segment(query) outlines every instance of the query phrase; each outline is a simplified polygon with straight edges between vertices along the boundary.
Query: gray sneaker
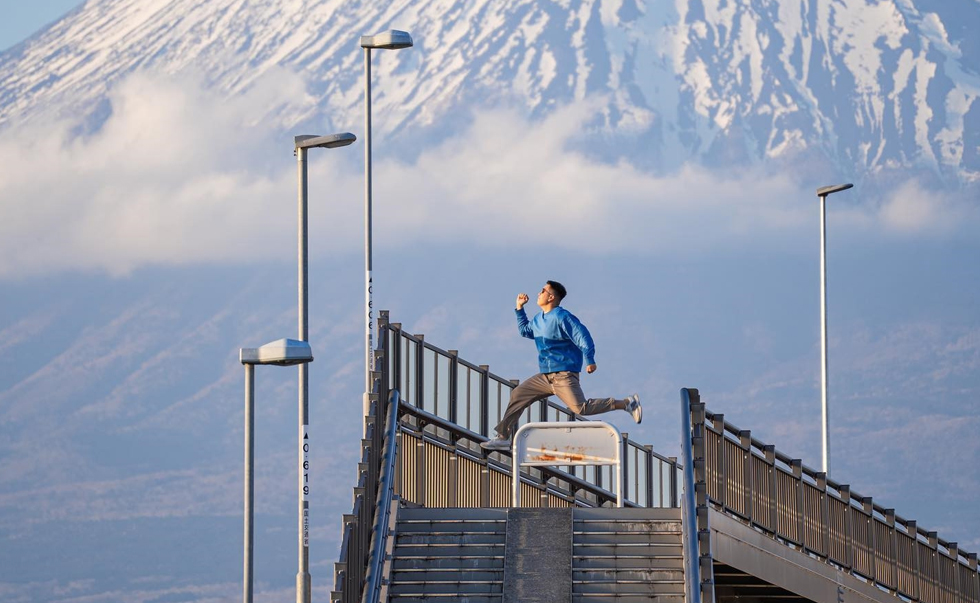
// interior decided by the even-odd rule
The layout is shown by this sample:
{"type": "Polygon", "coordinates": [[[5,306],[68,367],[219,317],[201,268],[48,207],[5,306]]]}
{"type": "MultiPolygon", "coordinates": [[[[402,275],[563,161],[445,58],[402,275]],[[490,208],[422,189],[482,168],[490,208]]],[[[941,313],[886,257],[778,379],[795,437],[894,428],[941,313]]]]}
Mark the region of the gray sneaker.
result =
{"type": "Polygon", "coordinates": [[[642,421],[642,417],[643,411],[640,402],[638,394],[634,394],[627,397],[627,402],[625,410],[630,413],[636,424],[640,424],[642,421]]]}
{"type": "Polygon", "coordinates": [[[481,448],[486,450],[503,451],[511,451],[511,443],[510,439],[501,437],[499,435],[492,439],[481,443],[481,448]]]}

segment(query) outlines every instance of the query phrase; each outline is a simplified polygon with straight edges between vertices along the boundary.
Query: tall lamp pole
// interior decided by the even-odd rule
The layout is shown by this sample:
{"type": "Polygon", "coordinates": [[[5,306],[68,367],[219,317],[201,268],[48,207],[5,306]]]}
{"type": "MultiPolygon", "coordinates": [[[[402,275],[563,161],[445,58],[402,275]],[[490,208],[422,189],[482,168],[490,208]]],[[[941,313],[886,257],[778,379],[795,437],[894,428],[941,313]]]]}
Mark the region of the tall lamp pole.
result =
{"type": "Polygon", "coordinates": [[[363,396],[363,413],[366,417],[370,411],[371,373],[375,369],[372,351],[373,343],[373,322],[372,233],[372,140],[371,117],[371,49],[391,49],[396,50],[414,46],[409,32],[391,30],[371,36],[360,36],[360,46],[364,49],[365,67],[365,241],[365,392],[363,396]]]}
{"type": "Polygon", "coordinates": [[[240,348],[240,360],[245,369],[245,419],[244,500],[243,603],[252,603],[253,589],[253,566],[254,488],[254,366],[258,364],[287,366],[297,364],[303,365],[313,361],[312,350],[307,342],[288,339],[281,339],[256,348],[240,348]]]}
{"type": "Polygon", "coordinates": [[[852,188],[853,184],[848,183],[821,187],[815,192],[820,199],[820,261],[821,279],[820,283],[821,305],[821,355],[822,399],[821,414],[822,424],[822,470],[829,478],[830,472],[829,412],[828,407],[828,360],[827,311],[826,260],[826,199],[828,195],[852,188]]]}
{"type": "MultiPolygon", "coordinates": [[[[350,132],[324,136],[300,135],[294,138],[294,150],[298,163],[298,321],[299,340],[308,342],[308,184],[307,155],[310,148],[335,148],[349,145],[357,139],[350,132]]],[[[299,426],[298,455],[299,463],[298,544],[297,603],[311,603],[311,578],[309,572],[309,452],[310,448],[308,428],[309,420],[308,370],[306,364],[299,364],[299,426]]]]}

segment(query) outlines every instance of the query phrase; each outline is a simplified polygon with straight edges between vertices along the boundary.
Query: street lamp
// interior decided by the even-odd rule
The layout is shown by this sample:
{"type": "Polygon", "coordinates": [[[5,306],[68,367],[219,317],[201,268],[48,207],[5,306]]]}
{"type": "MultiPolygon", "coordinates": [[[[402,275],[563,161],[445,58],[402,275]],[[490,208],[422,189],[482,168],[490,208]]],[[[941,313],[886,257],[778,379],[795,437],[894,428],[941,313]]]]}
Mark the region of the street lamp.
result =
{"type": "Polygon", "coordinates": [[[245,478],[244,495],[244,561],[243,584],[243,603],[251,603],[253,586],[254,468],[254,368],[255,364],[288,366],[297,364],[302,365],[313,361],[311,347],[307,342],[288,339],[281,339],[256,348],[240,348],[240,360],[245,368],[245,448],[244,471],[245,478]]]}
{"type": "MultiPolygon", "coordinates": [[[[357,139],[352,133],[339,133],[325,136],[299,135],[294,138],[294,152],[298,161],[298,303],[299,339],[304,342],[308,341],[308,184],[307,155],[310,148],[335,148],[349,145],[357,139]]],[[[309,572],[309,488],[308,480],[309,422],[308,370],[306,364],[299,364],[299,424],[298,455],[299,461],[298,546],[297,603],[311,603],[311,580],[309,572]]]]}
{"type": "MultiPolygon", "coordinates": [[[[372,312],[373,308],[372,251],[372,152],[371,107],[371,49],[390,49],[395,50],[412,47],[413,43],[411,35],[407,32],[396,30],[390,30],[371,36],[360,36],[360,46],[364,48],[365,66],[365,268],[366,273],[365,282],[365,392],[363,398],[363,413],[366,417],[370,409],[371,373],[374,369],[374,361],[372,352],[373,336],[372,312]]],[[[366,422],[364,428],[366,434],[366,422]]]]}
{"type": "Polygon", "coordinates": [[[829,414],[828,409],[828,381],[827,318],[826,267],[826,197],[831,194],[852,188],[853,184],[848,183],[821,187],[815,192],[820,199],[820,234],[821,304],[821,355],[822,389],[822,470],[829,478],[830,474],[829,414]]]}

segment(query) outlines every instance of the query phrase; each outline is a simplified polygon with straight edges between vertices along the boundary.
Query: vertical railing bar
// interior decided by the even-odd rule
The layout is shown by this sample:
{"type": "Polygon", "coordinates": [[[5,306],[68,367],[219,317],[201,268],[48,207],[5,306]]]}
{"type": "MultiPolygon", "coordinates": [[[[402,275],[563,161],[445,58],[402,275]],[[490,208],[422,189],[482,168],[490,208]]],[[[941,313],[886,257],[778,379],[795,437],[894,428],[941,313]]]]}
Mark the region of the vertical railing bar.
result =
{"type": "MultiPolygon", "coordinates": [[[[415,379],[415,395],[416,401],[415,406],[423,410],[427,410],[425,403],[425,382],[423,370],[424,364],[424,335],[417,333],[414,337],[418,340],[413,342],[415,350],[415,363],[414,367],[415,379]]],[[[436,414],[435,409],[431,413],[436,414]]]]}
{"type": "Polygon", "coordinates": [[[818,472],[816,475],[817,486],[819,491],[820,499],[819,511],[820,515],[820,539],[823,545],[823,556],[828,560],[832,559],[831,551],[832,543],[831,539],[830,514],[830,502],[827,493],[827,476],[825,472],[818,472]]]}
{"type": "Polygon", "coordinates": [[[715,453],[717,458],[716,477],[716,490],[718,498],[717,502],[723,509],[730,509],[727,505],[727,490],[726,486],[729,477],[727,474],[727,453],[725,443],[725,433],[724,414],[715,414],[712,418],[713,425],[718,434],[718,442],[717,449],[715,453]]]}
{"type": "Polygon", "coordinates": [[[800,546],[805,546],[804,505],[803,494],[802,463],[802,459],[791,459],[791,465],[793,478],[796,507],[795,521],[796,527],[796,540],[800,546]]]}
{"type": "Polygon", "coordinates": [[[625,501],[629,500],[629,468],[630,464],[629,459],[629,439],[628,432],[622,432],[620,458],[621,462],[620,467],[620,474],[618,478],[623,491],[623,500],[625,506],[625,501]]]}
{"type": "Polygon", "coordinates": [[[752,455],[751,451],[752,447],[750,430],[741,430],[738,435],[742,449],[744,484],[743,483],[745,516],[751,524],[753,517],[753,508],[754,478],[752,466],[752,455]]]}
{"type": "MultiPolygon", "coordinates": [[[[449,421],[455,424],[459,424],[458,407],[458,351],[454,350],[449,350],[449,390],[448,394],[449,406],[449,421]]],[[[465,427],[469,427],[468,421],[465,427]]]]}
{"type": "Polygon", "coordinates": [[[480,390],[479,395],[480,423],[480,433],[485,436],[489,436],[490,427],[489,424],[489,365],[479,365],[480,371],[480,390]]]}

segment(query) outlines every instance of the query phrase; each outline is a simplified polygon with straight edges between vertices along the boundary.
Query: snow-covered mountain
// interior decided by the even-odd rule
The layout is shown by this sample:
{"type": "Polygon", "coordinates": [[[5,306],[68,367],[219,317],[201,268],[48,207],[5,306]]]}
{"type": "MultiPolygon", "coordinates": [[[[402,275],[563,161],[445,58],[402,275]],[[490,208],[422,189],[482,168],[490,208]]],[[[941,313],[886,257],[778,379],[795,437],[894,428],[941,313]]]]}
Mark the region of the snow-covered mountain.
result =
{"type": "Polygon", "coordinates": [[[375,63],[375,103],[379,127],[391,133],[444,137],[476,107],[513,104],[540,118],[575,100],[598,99],[591,151],[610,160],[623,158],[651,170],[669,170],[691,160],[711,168],[770,162],[806,170],[820,164],[856,178],[910,167],[952,185],[980,181],[980,50],[974,31],[980,30],[980,5],[974,0],[654,0],[500,0],[371,2],[359,0],[91,0],[62,20],[0,56],[0,128],[52,113],[90,116],[87,127],[96,129],[108,113],[107,93],[128,74],[147,68],[172,73],[193,68],[221,93],[233,96],[270,71],[283,68],[302,73],[307,85],[305,98],[276,108],[287,124],[311,120],[348,129],[361,122],[362,68],[358,36],[390,28],[410,30],[417,46],[409,52],[381,52],[375,63]]]}

